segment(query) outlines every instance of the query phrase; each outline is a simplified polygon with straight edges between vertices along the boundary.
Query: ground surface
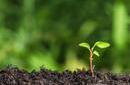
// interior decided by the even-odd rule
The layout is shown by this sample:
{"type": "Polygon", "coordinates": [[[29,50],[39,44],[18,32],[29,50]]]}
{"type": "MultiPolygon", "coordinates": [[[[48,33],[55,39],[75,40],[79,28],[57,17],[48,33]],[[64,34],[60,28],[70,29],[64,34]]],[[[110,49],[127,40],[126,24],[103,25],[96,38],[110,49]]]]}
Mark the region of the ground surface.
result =
{"type": "Polygon", "coordinates": [[[91,77],[89,72],[87,71],[79,70],[72,73],[73,72],[67,71],[67,70],[61,73],[55,72],[56,71],[51,71],[46,69],[42,69],[38,72],[32,71],[34,72],[28,73],[28,72],[23,70],[19,70],[19,69],[15,67],[10,67],[10,66],[0,71],[0,85],[130,85],[130,75],[113,75],[110,73],[95,72],[95,77],[93,78],[91,77]]]}

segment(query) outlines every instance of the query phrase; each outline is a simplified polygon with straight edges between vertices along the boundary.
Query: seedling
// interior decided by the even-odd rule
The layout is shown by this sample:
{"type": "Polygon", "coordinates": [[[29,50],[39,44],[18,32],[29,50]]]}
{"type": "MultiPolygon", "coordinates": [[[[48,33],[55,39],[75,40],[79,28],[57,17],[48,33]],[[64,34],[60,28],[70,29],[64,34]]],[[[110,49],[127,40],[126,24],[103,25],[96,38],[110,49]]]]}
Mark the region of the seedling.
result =
{"type": "Polygon", "coordinates": [[[94,70],[93,64],[92,60],[93,62],[93,55],[100,56],[99,52],[93,49],[96,47],[101,48],[101,49],[109,47],[111,45],[109,43],[101,41],[97,41],[91,48],[90,45],[87,43],[80,43],[79,45],[80,47],[84,47],[88,49],[90,53],[90,68],[91,76],[94,77],[94,73],[93,68],[94,70]]]}

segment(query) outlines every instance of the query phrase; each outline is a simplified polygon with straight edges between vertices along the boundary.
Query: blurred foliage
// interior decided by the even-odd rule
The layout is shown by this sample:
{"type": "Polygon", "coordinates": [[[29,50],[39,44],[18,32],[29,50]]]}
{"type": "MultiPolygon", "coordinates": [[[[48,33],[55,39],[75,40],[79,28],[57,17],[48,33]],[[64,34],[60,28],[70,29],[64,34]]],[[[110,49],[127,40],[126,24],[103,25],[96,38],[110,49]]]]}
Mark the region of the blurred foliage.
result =
{"type": "Polygon", "coordinates": [[[30,70],[34,69],[38,69],[42,65],[50,69],[57,70],[69,69],[74,70],[77,68],[88,68],[89,60],[89,53],[85,50],[78,47],[78,43],[87,41],[92,44],[98,40],[110,42],[111,43],[111,47],[107,49],[102,51],[101,59],[99,61],[95,61],[95,69],[106,70],[110,70],[114,72],[125,72],[130,71],[130,63],[128,63],[130,58],[130,24],[130,1],[128,0],[87,0],[0,0],[0,67],[3,67],[9,64],[17,65],[18,66],[30,70]]]}

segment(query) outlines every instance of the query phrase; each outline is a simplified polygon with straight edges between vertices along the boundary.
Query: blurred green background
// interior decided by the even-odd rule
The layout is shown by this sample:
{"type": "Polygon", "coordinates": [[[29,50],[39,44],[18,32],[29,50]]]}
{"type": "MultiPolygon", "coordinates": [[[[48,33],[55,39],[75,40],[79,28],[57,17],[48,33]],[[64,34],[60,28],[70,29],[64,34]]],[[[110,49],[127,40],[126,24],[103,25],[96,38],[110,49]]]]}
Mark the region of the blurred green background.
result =
{"type": "Polygon", "coordinates": [[[95,69],[98,70],[110,71],[118,73],[123,72],[130,72],[130,0],[0,0],[0,68],[7,66],[8,64],[12,64],[30,71],[34,69],[39,69],[40,65],[49,69],[61,71],[65,69],[74,70],[78,68],[80,69],[84,67],[88,69],[89,63],[89,54],[88,50],[79,47],[78,44],[81,42],[87,42],[93,45],[97,40],[105,41],[111,43],[111,47],[104,50],[100,50],[101,57],[95,57],[94,61],[95,69]]]}

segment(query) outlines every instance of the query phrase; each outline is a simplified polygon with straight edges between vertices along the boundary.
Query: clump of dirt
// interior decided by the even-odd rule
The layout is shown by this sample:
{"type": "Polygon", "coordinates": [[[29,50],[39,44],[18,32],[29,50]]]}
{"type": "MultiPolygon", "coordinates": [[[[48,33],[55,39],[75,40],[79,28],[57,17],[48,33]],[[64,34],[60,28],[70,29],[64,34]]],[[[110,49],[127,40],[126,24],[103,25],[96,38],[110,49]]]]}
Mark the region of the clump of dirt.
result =
{"type": "Polygon", "coordinates": [[[53,71],[43,68],[41,68],[41,70],[37,72],[35,71],[33,71],[30,73],[24,70],[20,70],[16,67],[8,66],[8,67],[0,71],[0,85],[96,85],[94,84],[99,85],[129,85],[130,83],[130,75],[114,75],[111,73],[95,72],[95,77],[91,77],[91,75],[89,71],[82,70],[78,70],[73,72],[66,70],[60,73],[55,71],[53,71]]]}

